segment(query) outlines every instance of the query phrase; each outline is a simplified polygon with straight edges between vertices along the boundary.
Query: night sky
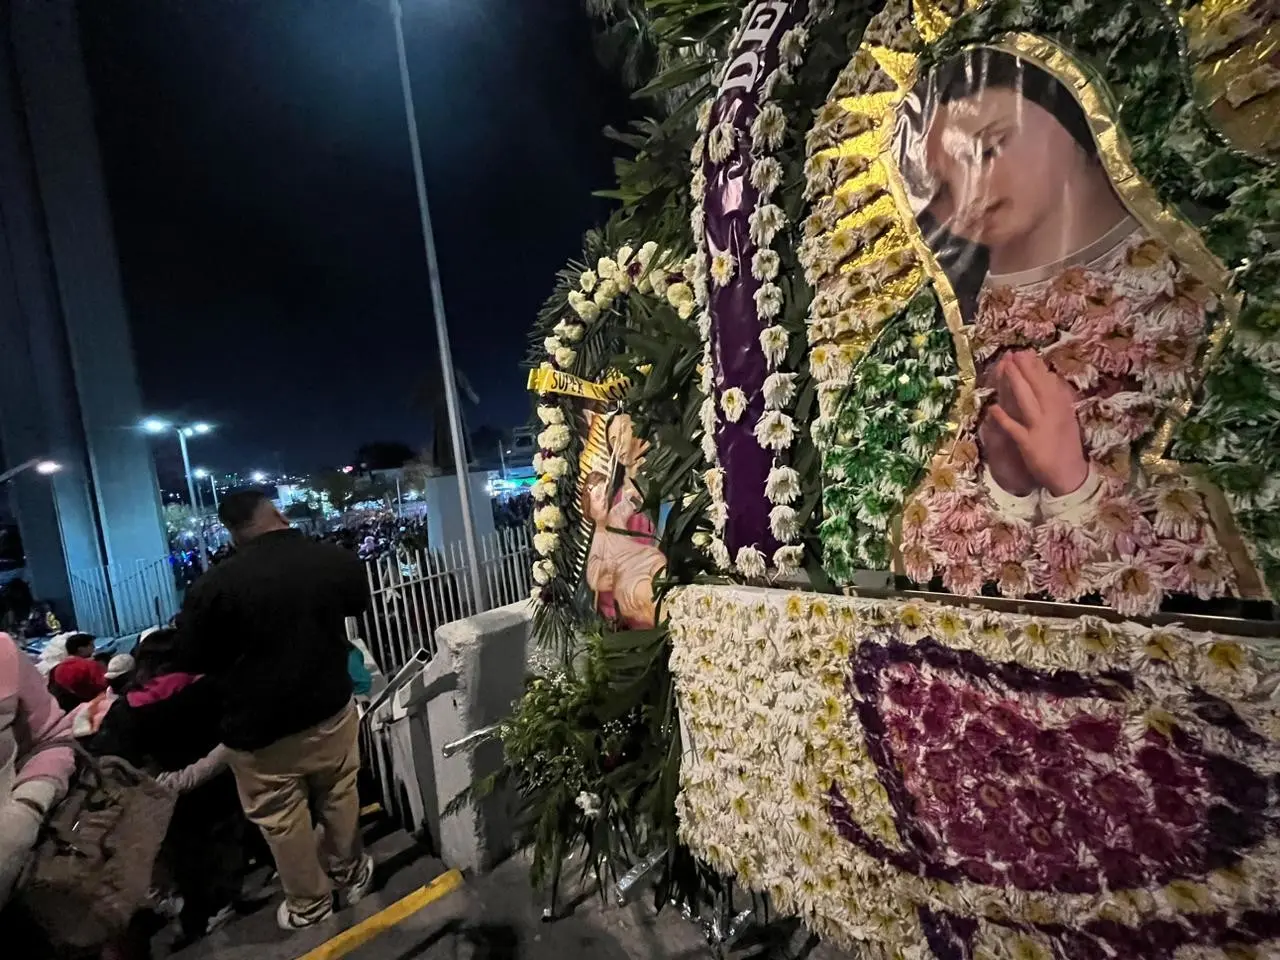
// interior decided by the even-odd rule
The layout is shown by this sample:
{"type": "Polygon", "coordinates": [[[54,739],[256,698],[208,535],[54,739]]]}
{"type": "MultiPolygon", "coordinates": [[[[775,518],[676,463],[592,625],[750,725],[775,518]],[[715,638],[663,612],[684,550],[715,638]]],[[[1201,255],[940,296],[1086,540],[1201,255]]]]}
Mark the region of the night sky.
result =
{"type": "MultiPolygon", "coordinates": [[[[426,445],[431,421],[413,402],[415,388],[438,362],[390,14],[380,0],[86,0],[80,5],[82,32],[143,392],[149,411],[216,421],[219,435],[193,446],[193,459],[218,471],[305,471],[347,463],[360,442],[381,439],[426,445]]],[[[481,398],[467,413],[470,427],[524,423],[530,408],[520,369],[529,328],[562,263],[580,253],[581,231],[602,221],[609,209],[589,193],[610,183],[610,148],[599,131],[628,117],[628,100],[593,56],[588,19],[579,0],[403,0],[408,49],[455,359],[481,398]]]]}

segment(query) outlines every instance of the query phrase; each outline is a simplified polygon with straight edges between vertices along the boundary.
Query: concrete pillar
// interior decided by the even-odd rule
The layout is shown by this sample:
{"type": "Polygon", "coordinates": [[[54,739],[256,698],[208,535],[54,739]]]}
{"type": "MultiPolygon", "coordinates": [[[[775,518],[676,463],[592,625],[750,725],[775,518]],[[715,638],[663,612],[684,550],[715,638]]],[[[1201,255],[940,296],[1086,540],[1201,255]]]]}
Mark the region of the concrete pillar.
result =
{"type": "Polygon", "coordinates": [[[95,630],[111,618],[112,602],[105,589],[132,577],[139,562],[160,560],[169,553],[153,465],[146,441],[136,429],[142,410],[131,341],[72,0],[19,0],[0,6],[0,443],[10,466],[33,457],[51,457],[64,464],[64,472],[52,479],[28,475],[14,481],[13,503],[23,537],[33,590],[65,619],[74,611],[80,621],[92,607],[95,630]],[[91,576],[75,588],[74,571],[95,571],[110,564],[110,577],[91,576]]]}
{"type": "MultiPolygon", "coordinates": [[[[426,482],[424,497],[427,503],[429,544],[433,549],[442,549],[464,540],[462,512],[456,475],[430,477],[426,482]]],[[[474,471],[469,474],[470,490],[475,530],[478,539],[491,535],[495,530],[490,494],[488,490],[488,472],[474,471]]]]}
{"type": "Polygon", "coordinates": [[[85,74],[73,0],[32,0],[14,5],[12,18],[13,44],[26,107],[27,124],[52,255],[107,562],[125,568],[166,556],[168,549],[154,467],[147,441],[137,429],[143,410],[94,122],[93,107],[85,74]]]}

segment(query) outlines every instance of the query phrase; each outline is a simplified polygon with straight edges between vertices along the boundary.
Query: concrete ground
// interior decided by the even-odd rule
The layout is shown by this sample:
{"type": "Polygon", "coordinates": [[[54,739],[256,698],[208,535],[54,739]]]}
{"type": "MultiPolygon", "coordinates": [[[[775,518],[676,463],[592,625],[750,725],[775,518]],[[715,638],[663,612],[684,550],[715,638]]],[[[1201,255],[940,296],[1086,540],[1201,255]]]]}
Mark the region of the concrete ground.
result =
{"type": "Polygon", "coordinates": [[[793,923],[774,924],[766,934],[751,931],[733,951],[721,954],[709,947],[699,928],[671,908],[656,914],[646,901],[621,908],[603,904],[598,894],[584,890],[568,890],[559,921],[542,921],[543,902],[530,887],[526,860],[517,855],[487,875],[466,878],[460,887],[393,924],[395,905],[443,873],[444,865],[421,852],[404,833],[395,833],[377,840],[371,847],[379,863],[377,891],[360,904],[315,929],[288,934],[275,928],[274,911],[278,898],[246,916],[242,916],[192,947],[171,954],[164,945],[171,932],[157,937],[154,960],[355,960],[668,960],[727,957],[738,960],[849,960],[847,956],[816,945],[793,923]],[[342,946],[343,934],[366,922],[348,937],[363,942],[342,946]]]}
{"type": "MultiPolygon", "coordinates": [[[[569,898],[567,915],[550,924],[541,920],[543,904],[530,888],[526,863],[517,856],[483,877],[468,879],[463,890],[415,915],[350,956],[354,960],[571,960],[699,960],[717,957],[695,925],[670,908],[656,914],[646,902],[622,908],[603,905],[598,894],[581,891],[569,898]]],[[[793,924],[774,925],[770,937],[745,936],[740,948],[724,956],[756,960],[848,960],[844,955],[807,944],[808,937],[793,924]]]]}

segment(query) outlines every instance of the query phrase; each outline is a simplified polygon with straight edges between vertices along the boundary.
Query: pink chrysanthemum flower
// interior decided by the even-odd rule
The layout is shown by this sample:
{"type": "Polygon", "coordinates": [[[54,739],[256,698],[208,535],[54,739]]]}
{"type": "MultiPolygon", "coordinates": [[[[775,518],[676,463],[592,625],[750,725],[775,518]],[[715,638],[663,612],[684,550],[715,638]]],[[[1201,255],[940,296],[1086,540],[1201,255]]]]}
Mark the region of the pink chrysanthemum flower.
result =
{"type": "Polygon", "coordinates": [[[1149,521],[1143,514],[1137,502],[1128,496],[1118,496],[1104,500],[1098,504],[1088,526],[1088,531],[1107,554],[1127,557],[1152,544],[1154,540],[1154,531],[1149,521]]]}
{"type": "Polygon", "coordinates": [[[1162,484],[1151,491],[1151,499],[1155,507],[1154,530],[1158,536],[1183,541],[1191,541],[1198,536],[1207,516],[1203,500],[1193,488],[1183,483],[1162,484]]]}
{"type": "Polygon", "coordinates": [[[1144,616],[1157,612],[1164,592],[1164,583],[1160,571],[1143,550],[1136,554],[1102,564],[1100,580],[1103,595],[1107,602],[1121,614],[1127,616],[1144,616]]]}
{"type": "Polygon", "coordinates": [[[1051,568],[1083,568],[1098,545],[1083,526],[1063,520],[1051,519],[1035,530],[1036,554],[1051,568]]]}

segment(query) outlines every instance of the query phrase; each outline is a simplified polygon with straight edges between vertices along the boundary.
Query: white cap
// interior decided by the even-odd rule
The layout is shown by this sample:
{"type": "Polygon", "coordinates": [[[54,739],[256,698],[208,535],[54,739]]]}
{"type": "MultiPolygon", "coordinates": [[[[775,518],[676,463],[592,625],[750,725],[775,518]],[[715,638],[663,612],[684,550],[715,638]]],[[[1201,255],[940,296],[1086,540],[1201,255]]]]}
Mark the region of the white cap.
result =
{"type": "Polygon", "coordinates": [[[108,664],[106,672],[106,676],[109,681],[126,675],[133,671],[135,667],[135,661],[132,655],[126,654],[117,654],[111,658],[108,664]]]}

